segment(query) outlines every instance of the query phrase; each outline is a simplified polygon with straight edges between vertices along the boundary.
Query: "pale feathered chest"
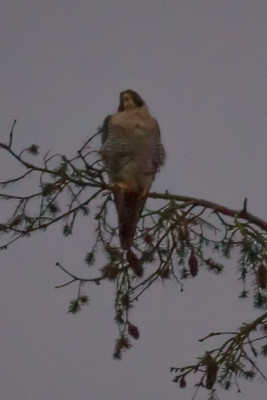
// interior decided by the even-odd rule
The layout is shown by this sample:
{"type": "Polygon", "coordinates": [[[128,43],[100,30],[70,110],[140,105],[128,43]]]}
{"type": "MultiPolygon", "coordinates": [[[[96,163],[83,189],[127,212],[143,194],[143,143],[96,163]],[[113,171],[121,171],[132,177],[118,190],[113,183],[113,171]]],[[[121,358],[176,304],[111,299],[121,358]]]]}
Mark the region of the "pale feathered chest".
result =
{"type": "Polygon", "coordinates": [[[101,152],[103,160],[112,183],[117,181],[131,183],[131,185],[141,187],[143,191],[145,187],[149,188],[152,182],[155,173],[160,162],[161,147],[160,140],[160,134],[157,122],[148,112],[145,108],[143,109],[137,109],[124,111],[115,114],[110,118],[106,135],[106,139],[101,148],[101,152]]]}
{"type": "Polygon", "coordinates": [[[159,129],[156,120],[148,113],[146,109],[135,109],[118,113],[113,115],[109,123],[108,130],[107,140],[103,147],[109,151],[111,150],[116,152],[124,151],[128,152],[129,151],[135,154],[147,154],[153,150],[154,144],[159,136],[159,129]]]}
{"type": "Polygon", "coordinates": [[[125,135],[131,135],[137,130],[144,134],[158,130],[157,121],[152,117],[151,117],[147,110],[143,109],[136,109],[132,110],[129,110],[115,114],[113,115],[109,124],[109,133],[115,132],[119,132],[125,135]]]}

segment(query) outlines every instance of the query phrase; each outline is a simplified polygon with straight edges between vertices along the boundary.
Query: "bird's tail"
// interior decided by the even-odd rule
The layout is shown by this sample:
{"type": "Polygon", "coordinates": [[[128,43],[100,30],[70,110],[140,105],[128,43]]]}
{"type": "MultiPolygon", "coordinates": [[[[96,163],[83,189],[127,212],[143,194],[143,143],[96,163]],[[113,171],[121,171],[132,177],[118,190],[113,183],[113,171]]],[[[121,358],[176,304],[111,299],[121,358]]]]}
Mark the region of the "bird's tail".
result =
{"type": "Polygon", "coordinates": [[[146,201],[146,197],[140,197],[140,193],[128,190],[123,189],[123,190],[120,189],[113,193],[118,216],[119,232],[119,236],[122,249],[129,250],[132,245],[136,230],[137,225],[142,211],[146,201]]]}

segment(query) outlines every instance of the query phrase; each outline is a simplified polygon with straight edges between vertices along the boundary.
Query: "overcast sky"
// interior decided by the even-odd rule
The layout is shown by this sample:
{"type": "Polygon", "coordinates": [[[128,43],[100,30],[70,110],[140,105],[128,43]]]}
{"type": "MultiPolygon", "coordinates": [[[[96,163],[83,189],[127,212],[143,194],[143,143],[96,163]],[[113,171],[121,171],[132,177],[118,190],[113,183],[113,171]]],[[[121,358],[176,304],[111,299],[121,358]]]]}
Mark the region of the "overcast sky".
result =
{"type": "MultiPolygon", "coordinates": [[[[45,0],[0,0],[0,141],[6,141],[14,118],[18,119],[14,142],[17,150],[36,142],[44,154],[48,149],[71,156],[102,123],[105,116],[116,111],[120,91],[130,88],[135,90],[145,99],[151,112],[158,120],[167,157],[165,166],[155,180],[153,189],[208,199],[238,209],[242,207],[244,197],[248,197],[248,210],[267,220],[266,136],[267,0],[45,0]]],[[[62,238],[60,224],[44,234],[37,234],[30,239],[22,240],[0,254],[1,276],[0,282],[1,324],[0,344],[1,354],[0,395],[3,400],[103,399],[190,400],[194,391],[191,387],[181,391],[173,382],[168,368],[192,363],[207,348],[197,340],[212,331],[235,329],[241,322],[255,319],[258,314],[249,301],[241,302],[237,299],[241,287],[234,261],[228,263],[225,273],[219,278],[204,271],[195,279],[186,283],[184,293],[173,283],[156,286],[145,295],[132,312],[132,320],[141,330],[140,339],[119,363],[111,358],[117,332],[113,320],[113,285],[107,284],[90,288],[91,305],[75,317],[67,314],[68,303],[76,294],[76,287],[57,290],[53,287],[65,281],[65,275],[55,268],[55,262],[60,261],[76,271],[88,272],[82,261],[90,246],[92,233],[89,216],[81,221],[72,237],[62,238]]],[[[265,399],[267,385],[258,381],[251,384],[241,381],[242,395],[233,388],[231,393],[219,391],[221,400],[236,400],[265,399]]],[[[1,151],[1,180],[14,175],[17,169],[1,151]]],[[[5,219],[5,210],[1,204],[0,212],[1,220],[5,219]]],[[[203,391],[198,398],[204,400],[208,397],[203,391]]],[[[266,363],[261,364],[266,373],[266,363]]]]}

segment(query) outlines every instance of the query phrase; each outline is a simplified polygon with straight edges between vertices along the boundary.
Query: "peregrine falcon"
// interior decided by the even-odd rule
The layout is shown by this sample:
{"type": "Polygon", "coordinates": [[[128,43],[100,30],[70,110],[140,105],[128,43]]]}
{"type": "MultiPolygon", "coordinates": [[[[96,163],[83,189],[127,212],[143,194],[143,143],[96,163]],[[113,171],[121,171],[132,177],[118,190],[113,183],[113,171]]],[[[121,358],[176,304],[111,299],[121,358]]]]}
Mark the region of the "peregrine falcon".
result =
{"type": "Polygon", "coordinates": [[[157,121],[151,116],[143,99],[134,90],[125,90],[120,95],[120,101],[118,110],[115,114],[107,116],[104,121],[102,129],[102,145],[100,151],[104,165],[108,174],[109,182],[113,189],[115,203],[118,215],[119,231],[120,242],[122,249],[129,250],[132,245],[138,222],[144,206],[152,183],[156,173],[164,161],[164,150],[160,138],[160,131],[157,121]]]}

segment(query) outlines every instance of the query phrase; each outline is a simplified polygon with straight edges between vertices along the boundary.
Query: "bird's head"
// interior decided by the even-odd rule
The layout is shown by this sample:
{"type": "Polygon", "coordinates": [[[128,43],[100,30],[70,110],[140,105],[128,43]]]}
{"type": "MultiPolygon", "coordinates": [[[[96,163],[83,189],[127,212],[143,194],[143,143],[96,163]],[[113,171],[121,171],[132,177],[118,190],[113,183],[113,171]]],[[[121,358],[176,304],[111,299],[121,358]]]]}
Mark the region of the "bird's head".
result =
{"type": "Polygon", "coordinates": [[[146,104],[145,103],[141,97],[134,91],[129,89],[120,93],[120,101],[118,111],[122,111],[140,107],[142,107],[146,104]]]}

